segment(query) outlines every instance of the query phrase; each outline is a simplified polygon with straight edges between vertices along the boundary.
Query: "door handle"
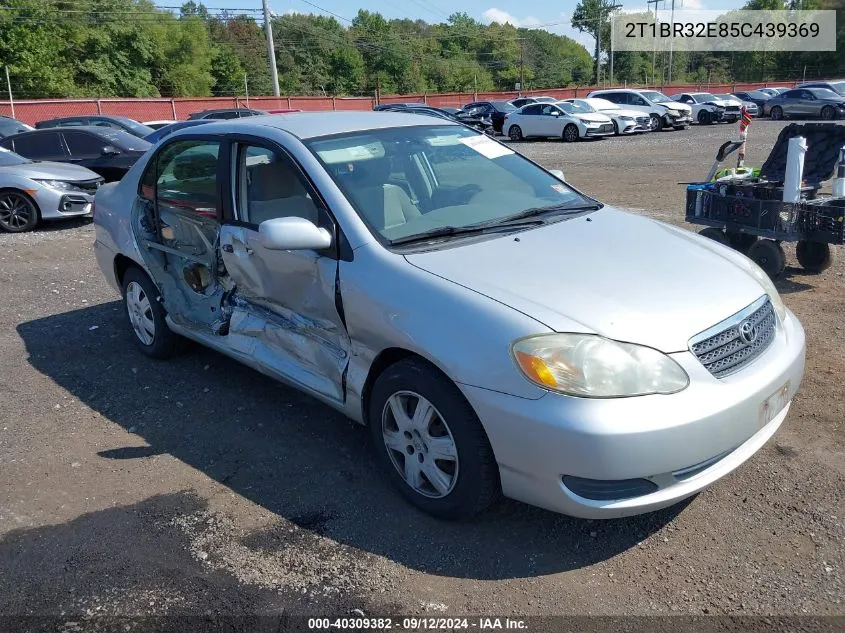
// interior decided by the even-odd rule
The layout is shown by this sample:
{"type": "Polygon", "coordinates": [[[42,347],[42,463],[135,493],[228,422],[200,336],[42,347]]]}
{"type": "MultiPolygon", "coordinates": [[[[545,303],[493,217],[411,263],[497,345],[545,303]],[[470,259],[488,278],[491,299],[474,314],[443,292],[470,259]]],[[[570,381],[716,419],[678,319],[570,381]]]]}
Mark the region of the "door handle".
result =
{"type": "Polygon", "coordinates": [[[245,251],[247,255],[252,255],[254,252],[255,251],[251,248],[246,246],[245,251]]]}
{"type": "Polygon", "coordinates": [[[232,245],[230,244],[223,244],[221,249],[225,252],[229,253],[233,253],[234,249],[232,245]]]}

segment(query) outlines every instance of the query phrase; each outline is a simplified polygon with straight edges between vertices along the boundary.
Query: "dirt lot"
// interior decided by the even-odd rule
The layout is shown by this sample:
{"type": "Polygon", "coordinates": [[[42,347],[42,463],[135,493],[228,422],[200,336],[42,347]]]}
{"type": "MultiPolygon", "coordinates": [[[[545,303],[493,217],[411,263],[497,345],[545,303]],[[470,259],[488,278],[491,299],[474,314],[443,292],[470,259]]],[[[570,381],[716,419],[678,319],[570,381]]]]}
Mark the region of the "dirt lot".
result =
{"type": "MultiPolygon", "coordinates": [[[[845,435],[842,384],[845,371],[845,258],[821,275],[811,276],[792,266],[777,286],[806,329],[809,347],[806,379],[785,424],[769,444],[737,472],[684,505],[643,517],[605,522],[579,521],[508,501],[470,525],[439,522],[408,507],[378,476],[367,434],[326,407],[217,354],[196,347],[167,364],[151,361],[134,350],[115,293],[105,285],[91,253],[92,226],[63,224],[23,236],[0,235],[0,487],[0,615],[26,614],[347,613],[509,614],[845,614],[845,435]]],[[[683,188],[675,183],[703,177],[719,144],[734,132],[733,125],[574,144],[526,142],[516,148],[549,168],[563,168],[569,181],[604,201],[674,223],[682,223],[683,188]]],[[[782,125],[761,120],[752,125],[748,163],[760,165],[782,125]]]]}

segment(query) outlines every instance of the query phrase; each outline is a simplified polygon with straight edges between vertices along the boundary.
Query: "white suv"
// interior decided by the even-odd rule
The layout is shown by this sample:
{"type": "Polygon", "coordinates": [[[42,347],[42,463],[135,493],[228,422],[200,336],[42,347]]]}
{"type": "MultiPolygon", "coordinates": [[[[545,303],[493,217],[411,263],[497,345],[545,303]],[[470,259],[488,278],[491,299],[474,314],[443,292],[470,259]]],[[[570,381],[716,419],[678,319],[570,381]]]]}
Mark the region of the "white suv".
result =
{"type": "Polygon", "coordinates": [[[588,98],[598,97],[612,102],[629,109],[638,110],[649,114],[652,131],[661,131],[665,126],[680,130],[685,128],[692,122],[691,109],[688,105],[674,101],[659,91],[649,90],[610,89],[590,92],[588,98]]]}

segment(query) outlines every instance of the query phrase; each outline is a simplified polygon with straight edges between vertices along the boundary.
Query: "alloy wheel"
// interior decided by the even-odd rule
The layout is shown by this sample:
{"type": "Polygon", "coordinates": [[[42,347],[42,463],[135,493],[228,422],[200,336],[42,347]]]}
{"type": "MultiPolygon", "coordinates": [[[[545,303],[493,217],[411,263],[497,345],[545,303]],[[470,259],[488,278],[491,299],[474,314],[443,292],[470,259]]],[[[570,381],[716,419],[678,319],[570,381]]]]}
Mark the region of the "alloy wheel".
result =
{"type": "Polygon", "coordinates": [[[126,307],[129,320],[136,335],[143,344],[148,346],[153,344],[155,336],[155,323],[149,298],[144,289],[139,283],[132,281],[126,286],[126,307]]]}
{"type": "Polygon", "coordinates": [[[457,446],[448,424],[431,402],[413,391],[399,391],[389,397],[382,412],[381,428],[383,441],[391,461],[408,486],[421,495],[431,498],[443,498],[453,490],[458,480],[459,466],[457,446]]]}
{"type": "Polygon", "coordinates": [[[23,231],[30,227],[36,213],[34,206],[24,195],[16,192],[5,192],[0,195],[0,226],[5,230],[12,232],[18,232],[23,231]]]}

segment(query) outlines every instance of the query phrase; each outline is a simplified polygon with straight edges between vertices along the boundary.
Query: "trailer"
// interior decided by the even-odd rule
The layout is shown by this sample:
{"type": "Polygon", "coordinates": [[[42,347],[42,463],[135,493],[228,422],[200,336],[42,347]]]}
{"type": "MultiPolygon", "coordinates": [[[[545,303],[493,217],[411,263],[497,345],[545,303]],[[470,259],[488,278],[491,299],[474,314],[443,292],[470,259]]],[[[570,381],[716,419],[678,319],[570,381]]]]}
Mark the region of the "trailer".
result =
{"type": "Polygon", "coordinates": [[[744,140],[727,142],[721,146],[706,181],[687,185],[685,221],[707,227],[700,231],[702,235],[730,246],[746,254],[772,278],[782,274],[786,264],[782,242],[797,242],[796,253],[799,264],[808,271],[820,272],[828,268],[834,259],[831,246],[845,244],[845,198],[820,195],[821,184],[832,177],[842,148],[845,144],[845,126],[829,123],[790,124],[782,130],[769,156],[759,171],[739,168],[726,177],[716,177],[718,165],[732,152],[744,149],[744,140]],[[802,136],[807,142],[800,199],[796,202],[783,202],[783,196],[789,139],[802,136]]]}

